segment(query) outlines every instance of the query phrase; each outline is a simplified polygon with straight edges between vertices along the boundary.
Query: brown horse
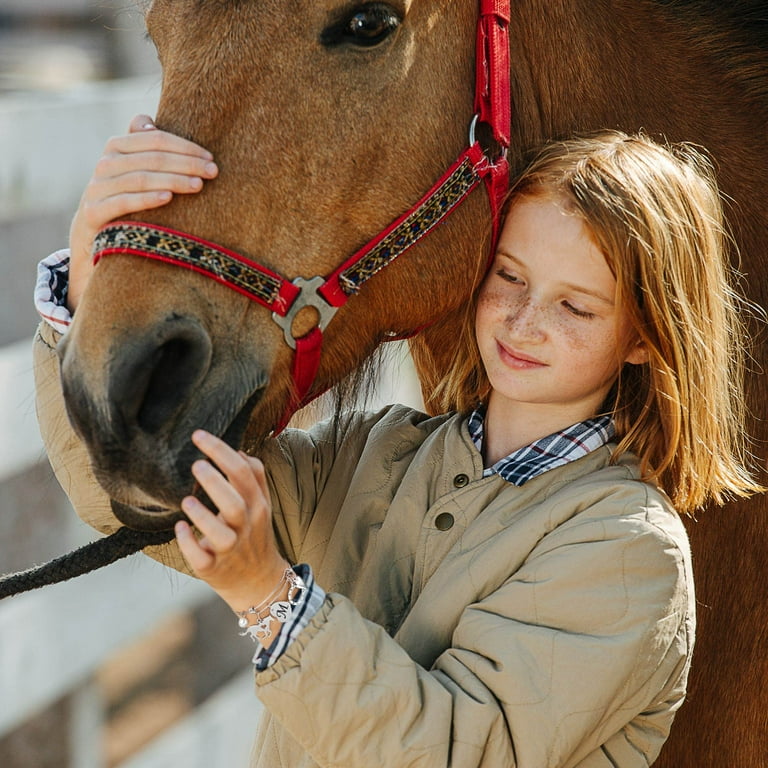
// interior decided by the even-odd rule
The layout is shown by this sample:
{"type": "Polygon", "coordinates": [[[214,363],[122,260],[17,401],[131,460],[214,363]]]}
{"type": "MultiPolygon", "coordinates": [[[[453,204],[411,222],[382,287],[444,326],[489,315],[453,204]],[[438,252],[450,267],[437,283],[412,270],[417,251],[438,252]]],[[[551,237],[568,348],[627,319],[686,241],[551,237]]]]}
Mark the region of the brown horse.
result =
{"type": "MultiPolygon", "coordinates": [[[[163,64],[163,87],[157,122],[163,128],[194,139],[214,152],[222,174],[201,194],[139,217],[212,240],[245,254],[288,277],[325,275],[418,199],[465,146],[473,99],[476,0],[398,0],[370,3],[324,0],[302,3],[232,0],[153,0],[146,11],[147,25],[163,64]]],[[[765,194],[768,105],[767,24],[762,2],[656,0],[513,0],[510,34],[513,109],[511,166],[519,170],[526,150],[548,139],[592,128],[615,127],[701,143],[716,157],[751,299],[765,307],[768,222],[765,194]]],[[[168,522],[190,485],[189,430],[201,426],[254,449],[279,419],[290,394],[291,353],[268,312],[239,294],[189,271],[128,255],[100,261],[61,354],[67,408],[88,448],[98,478],[109,495],[132,510],[132,523],[168,522]]],[[[764,499],[707,513],[690,524],[700,605],[698,641],[689,695],[659,765],[759,767],[768,764],[768,589],[764,499]]],[[[454,311],[464,303],[484,270],[488,201],[482,190],[473,192],[453,216],[363,287],[329,324],[315,390],[325,389],[357,370],[389,332],[405,332],[427,326],[411,343],[427,402],[436,377],[451,364],[454,311]]],[[[768,391],[757,373],[748,392],[758,453],[765,451],[768,391]]],[[[84,508],[78,511],[95,526],[109,528],[110,520],[84,508]]],[[[309,309],[295,321],[300,334],[314,322],[309,309]]],[[[768,364],[765,344],[757,349],[756,371],[768,364]]]]}

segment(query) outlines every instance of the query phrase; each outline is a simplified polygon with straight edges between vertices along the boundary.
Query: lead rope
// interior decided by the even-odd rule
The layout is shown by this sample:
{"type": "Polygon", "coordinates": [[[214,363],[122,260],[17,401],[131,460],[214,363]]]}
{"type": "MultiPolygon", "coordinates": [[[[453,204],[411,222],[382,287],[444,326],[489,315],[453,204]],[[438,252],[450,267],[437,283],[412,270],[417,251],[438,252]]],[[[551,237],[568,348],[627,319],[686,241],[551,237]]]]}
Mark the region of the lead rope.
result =
{"type": "Polygon", "coordinates": [[[109,565],[123,558],[136,553],[148,546],[169,543],[174,537],[174,530],[156,531],[138,531],[123,527],[105,538],[92,542],[47,563],[16,573],[3,576],[0,580],[0,600],[12,596],[48,585],[63,582],[109,565]]]}

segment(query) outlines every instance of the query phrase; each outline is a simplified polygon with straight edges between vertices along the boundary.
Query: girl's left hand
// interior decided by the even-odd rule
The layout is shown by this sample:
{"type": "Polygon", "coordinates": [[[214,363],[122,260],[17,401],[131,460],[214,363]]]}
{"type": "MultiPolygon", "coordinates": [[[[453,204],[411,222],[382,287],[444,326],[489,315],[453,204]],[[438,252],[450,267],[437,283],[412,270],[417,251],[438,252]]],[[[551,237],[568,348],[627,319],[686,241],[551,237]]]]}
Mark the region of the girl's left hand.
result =
{"type": "Polygon", "coordinates": [[[175,195],[199,193],[205,182],[218,176],[218,170],[209,151],[190,141],[158,129],[149,115],[138,115],[131,120],[128,135],[115,137],[108,141],[83,194],[70,228],[70,260],[67,306],[74,313],[93,270],[92,251],[94,240],[99,230],[110,221],[145,210],[165,206],[175,195]]]}
{"type": "Polygon", "coordinates": [[[257,459],[235,450],[215,436],[199,429],[192,436],[193,443],[212,461],[198,460],[192,466],[192,474],[220,512],[217,516],[192,495],[182,500],[182,510],[202,535],[198,540],[187,521],[180,521],[174,526],[179,546],[195,574],[207,582],[237,613],[260,603],[273,593],[288,565],[278,550],[272,526],[271,505],[263,464],[257,459]]]}

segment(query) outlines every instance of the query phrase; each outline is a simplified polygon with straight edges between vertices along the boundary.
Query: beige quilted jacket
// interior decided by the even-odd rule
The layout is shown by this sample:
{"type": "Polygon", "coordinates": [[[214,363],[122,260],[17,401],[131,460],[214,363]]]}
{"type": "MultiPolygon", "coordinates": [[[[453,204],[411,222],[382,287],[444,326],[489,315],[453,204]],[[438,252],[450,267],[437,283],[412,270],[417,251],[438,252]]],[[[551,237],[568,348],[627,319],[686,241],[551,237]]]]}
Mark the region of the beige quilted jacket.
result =
{"type": "MultiPolygon", "coordinates": [[[[311,564],[318,582],[330,594],[320,612],[274,667],[256,675],[256,692],[268,711],[258,731],[253,764],[262,768],[417,766],[428,768],[644,768],[656,758],[684,696],[694,634],[694,600],[688,544],[684,529],[665,495],[638,479],[637,461],[629,455],[612,467],[609,446],[515,487],[495,476],[482,479],[482,462],[459,416],[430,418],[401,406],[377,414],[359,415],[336,438],[327,424],[308,432],[288,431],[268,446],[264,459],[269,469],[278,534],[290,559],[311,564]]],[[[114,526],[104,497],[87,476],[81,447],[63,422],[51,331],[44,328],[36,343],[40,419],[54,468],[82,517],[104,531],[114,526]]]]}

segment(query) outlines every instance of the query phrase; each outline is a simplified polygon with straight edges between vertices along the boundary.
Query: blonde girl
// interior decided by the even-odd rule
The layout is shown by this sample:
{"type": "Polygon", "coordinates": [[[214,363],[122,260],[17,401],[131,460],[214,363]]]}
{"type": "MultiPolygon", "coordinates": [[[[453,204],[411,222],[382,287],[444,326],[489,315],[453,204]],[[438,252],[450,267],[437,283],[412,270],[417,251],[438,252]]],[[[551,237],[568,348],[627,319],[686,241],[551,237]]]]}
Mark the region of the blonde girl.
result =
{"type": "MultiPolygon", "coordinates": [[[[508,209],[521,199],[558,199],[566,212],[584,222],[617,282],[616,295],[648,357],[647,366],[623,366],[603,410],[613,413],[619,440],[613,456],[631,451],[641,458],[644,478],[661,483],[679,511],[692,512],[711,500],[721,505],[729,497],[747,496],[761,489],[746,468],[749,453],[746,442],[743,383],[749,344],[744,317],[752,311],[735,290],[736,277],[727,260],[734,243],[727,234],[713,166],[701,149],[688,144],[661,146],[646,136],[609,131],[549,145],[540,152],[509,193],[508,209]]],[[[455,364],[434,393],[429,405],[442,410],[469,410],[487,397],[490,387],[476,344],[473,303],[467,312],[455,364]]]]}
{"type": "MultiPolygon", "coordinates": [[[[201,430],[191,436],[202,457],[191,470],[215,511],[191,495],[181,503],[189,521],[176,524],[177,542],[192,571],[212,586],[237,615],[232,627],[255,640],[256,691],[264,706],[253,764],[273,768],[420,766],[428,768],[647,768],[658,755],[684,697],[694,638],[695,606],[688,541],[677,512],[760,490],[747,471],[739,394],[745,339],[727,265],[720,204],[709,164],[691,147],[661,147],[645,137],[609,132],[545,147],[512,191],[496,254],[456,343],[457,365],[433,396],[446,412],[434,417],[400,406],[349,415],[343,431],[322,423],[308,431],[288,430],[266,444],[261,463],[201,430]]],[[[74,218],[72,243],[85,243],[108,217],[134,212],[141,196],[190,192],[186,176],[198,177],[211,158],[142,122],[119,146],[123,158],[89,187],[88,212],[74,218]]],[[[74,252],[70,268],[78,287],[87,283],[86,260],[74,252]]],[[[68,314],[51,296],[38,304],[45,318],[68,314]]],[[[54,259],[57,287],[66,280],[65,258],[54,259]]]]}

